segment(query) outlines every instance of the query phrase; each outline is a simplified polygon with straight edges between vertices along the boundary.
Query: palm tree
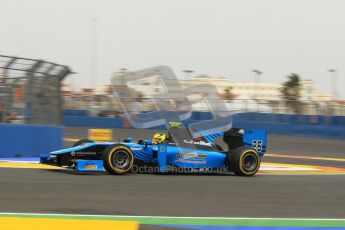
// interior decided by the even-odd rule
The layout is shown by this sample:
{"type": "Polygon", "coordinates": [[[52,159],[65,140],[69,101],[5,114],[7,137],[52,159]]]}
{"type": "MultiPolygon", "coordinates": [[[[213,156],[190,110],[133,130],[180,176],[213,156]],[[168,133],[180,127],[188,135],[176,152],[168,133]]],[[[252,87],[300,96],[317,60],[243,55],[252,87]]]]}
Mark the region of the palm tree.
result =
{"type": "Polygon", "coordinates": [[[224,99],[227,100],[232,100],[234,97],[235,96],[232,92],[232,87],[230,86],[224,89],[224,93],[220,96],[224,99]]]}
{"type": "Polygon", "coordinates": [[[301,85],[301,80],[300,76],[294,73],[293,73],[288,76],[288,80],[284,83],[283,82],[283,87],[281,90],[282,96],[286,103],[287,107],[290,107],[295,113],[299,113],[300,111],[299,104],[301,85]]]}

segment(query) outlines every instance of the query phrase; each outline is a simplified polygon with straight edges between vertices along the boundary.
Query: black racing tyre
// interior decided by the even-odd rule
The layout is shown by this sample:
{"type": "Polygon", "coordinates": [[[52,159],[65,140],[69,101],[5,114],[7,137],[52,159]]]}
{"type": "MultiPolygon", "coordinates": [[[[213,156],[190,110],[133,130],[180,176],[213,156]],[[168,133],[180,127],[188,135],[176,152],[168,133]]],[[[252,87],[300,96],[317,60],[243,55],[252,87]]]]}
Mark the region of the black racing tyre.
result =
{"type": "Polygon", "coordinates": [[[79,146],[83,145],[87,143],[94,143],[94,141],[87,139],[81,139],[79,140],[73,144],[73,147],[79,146]]]}
{"type": "Polygon", "coordinates": [[[229,170],[234,172],[236,175],[243,176],[251,176],[257,173],[257,172],[260,167],[260,157],[258,153],[253,149],[248,147],[241,146],[232,151],[229,152],[227,162],[226,160],[226,165],[229,170]]]}
{"type": "Polygon", "coordinates": [[[130,171],[133,166],[134,161],[134,157],[132,151],[126,146],[120,144],[117,144],[109,146],[103,151],[103,164],[105,169],[109,174],[116,175],[121,175],[126,173],[130,171]]]}

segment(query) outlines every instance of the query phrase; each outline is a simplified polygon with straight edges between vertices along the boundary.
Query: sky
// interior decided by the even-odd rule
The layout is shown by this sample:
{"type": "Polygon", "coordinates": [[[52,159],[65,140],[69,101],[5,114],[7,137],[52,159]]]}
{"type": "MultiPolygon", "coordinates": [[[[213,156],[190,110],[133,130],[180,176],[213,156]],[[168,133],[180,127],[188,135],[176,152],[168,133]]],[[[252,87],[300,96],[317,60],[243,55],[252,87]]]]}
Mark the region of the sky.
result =
{"type": "Polygon", "coordinates": [[[85,87],[110,83],[111,73],[121,68],[137,70],[158,65],[167,65],[173,68],[178,76],[184,76],[183,70],[194,70],[196,75],[205,74],[213,76],[223,76],[235,82],[252,82],[254,78],[253,68],[262,71],[261,82],[284,82],[290,73],[297,73],[304,79],[310,79],[316,81],[318,90],[327,93],[331,93],[331,74],[328,69],[336,69],[338,73],[338,92],[341,98],[345,99],[345,1],[341,0],[29,0],[0,0],[0,54],[42,59],[70,66],[77,73],[70,77],[69,82],[85,87]],[[97,60],[96,78],[92,75],[94,64],[92,57],[97,60]],[[95,35],[97,43],[92,39],[95,35]]]}

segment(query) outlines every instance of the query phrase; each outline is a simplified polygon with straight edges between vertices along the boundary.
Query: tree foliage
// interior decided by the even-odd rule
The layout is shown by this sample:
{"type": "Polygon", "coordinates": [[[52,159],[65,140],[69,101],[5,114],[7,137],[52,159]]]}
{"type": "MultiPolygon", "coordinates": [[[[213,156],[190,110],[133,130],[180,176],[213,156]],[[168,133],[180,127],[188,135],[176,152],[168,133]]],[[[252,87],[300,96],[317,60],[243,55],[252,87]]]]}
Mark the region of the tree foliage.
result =
{"type": "Polygon", "coordinates": [[[288,79],[287,81],[283,83],[283,86],[281,90],[282,96],[285,101],[287,106],[291,108],[295,113],[299,113],[299,107],[300,101],[299,103],[300,98],[301,84],[301,80],[300,76],[294,73],[293,73],[288,76],[287,75],[288,79]]]}
{"type": "Polygon", "coordinates": [[[228,88],[224,89],[224,92],[221,96],[221,98],[226,100],[230,100],[234,99],[235,96],[232,92],[232,87],[227,87],[228,88]]]}

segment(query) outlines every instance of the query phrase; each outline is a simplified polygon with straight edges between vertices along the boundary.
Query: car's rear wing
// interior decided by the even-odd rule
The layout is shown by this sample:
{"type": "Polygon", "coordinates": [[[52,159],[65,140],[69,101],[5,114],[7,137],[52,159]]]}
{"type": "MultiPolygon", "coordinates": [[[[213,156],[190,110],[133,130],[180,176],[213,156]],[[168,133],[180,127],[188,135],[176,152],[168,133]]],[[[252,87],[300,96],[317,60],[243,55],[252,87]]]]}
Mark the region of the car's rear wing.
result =
{"type": "Polygon", "coordinates": [[[254,149],[261,155],[262,155],[266,152],[267,140],[267,132],[264,130],[249,130],[237,129],[233,128],[226,132],[224,132],[223,140],[228,146],[229,150],[235,149],[236,148],[240,146],[244,146],[253,148],[254,149]]]}
{"type": "Polygon", "coordinates": [[[227,145],[229,150],[237,149],[235,148],[242,146],[250,147],[254,149],[262,156],[266,151],[267,138],[267,134],[265,130],[254,130],[234,128],[228,129],[224,127],[212,129],[198,129],[194,126],[191,130],[179,126],[180,123],[175,122],[178,125],[172,124],[168,132],[170,137],[175,140],[175,143],[182,147],[189,147],[187,146],[183,146],[187,143],[192,143],[196,148],[211,151],[223,150],[220,146],[216,144],[216,139],[223,136],[223,140],[227,145]]]}

